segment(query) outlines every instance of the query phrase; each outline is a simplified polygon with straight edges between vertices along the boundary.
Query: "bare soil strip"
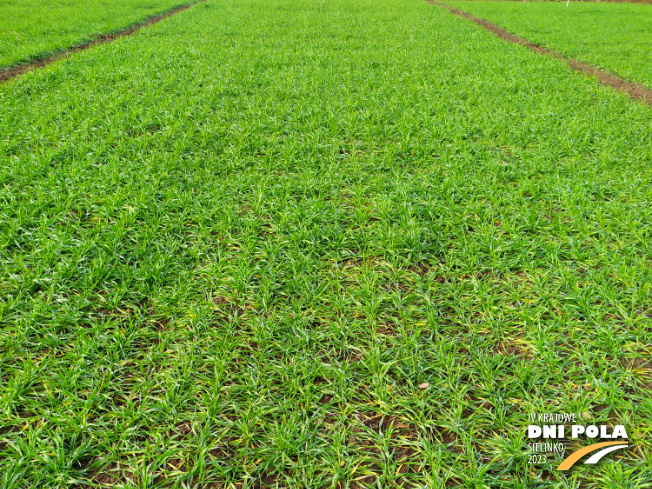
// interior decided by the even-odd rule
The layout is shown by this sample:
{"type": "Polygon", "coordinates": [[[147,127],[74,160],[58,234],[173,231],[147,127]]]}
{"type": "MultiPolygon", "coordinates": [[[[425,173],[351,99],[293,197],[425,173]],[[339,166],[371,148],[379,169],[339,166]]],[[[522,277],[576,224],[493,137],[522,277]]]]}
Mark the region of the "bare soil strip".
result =
{"type": "Polygon", "coordinates": [[[425,0],[430,3],[439,6],[448,10],[453,14],[472,21],[478,25],[493,33],[500,38],[510,42],[525,46],[541,55],[548,55],[564,61],[573,69],[577,71],[596,78],[601,83],[611,87],[626,94],[632,99],[641,101],[647,105],[652,106],[652,90],[643,85],[625,80],[618,76],[599,68],[584,62],[565,58],[563,55],[542,46],[537,45],[527,40],[514,35],[492,23],[480,18],[474,16],[464,11],[459,10],[434,0],[425,0]]]}
{"type": "Polygon", "coordinates": [[[119,38],[131,35],[142,28],[159,22],[164,19],[189,8],[206,0],[199,0],[191,3],[178,6],[149,18],[142,22],[117,32],[101,35],[93,40],[66,49],[55,54],[26,63],[23,63],[0,70],[0,84],[16,78],[29,71],[44,67],[80,51],[86,50],[99,44],[105,44],[119,38]]]}

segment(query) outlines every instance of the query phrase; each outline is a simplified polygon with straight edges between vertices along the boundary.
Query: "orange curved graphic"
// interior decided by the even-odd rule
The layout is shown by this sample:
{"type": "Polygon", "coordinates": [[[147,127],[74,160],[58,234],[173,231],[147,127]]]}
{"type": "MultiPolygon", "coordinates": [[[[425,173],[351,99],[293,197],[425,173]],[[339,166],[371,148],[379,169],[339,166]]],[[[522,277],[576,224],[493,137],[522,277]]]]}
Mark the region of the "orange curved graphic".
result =
{"type": "Polygon", "coordinates": [[[612,442],[604,442],[591,445],[574,452],[565,459],[562,462],[557,468],[556,470],[567,470],[571,468],[577,461],[585,455],[601,448],[616,445],[621,445],[626,444],[626,442],[620,441],[616,441],[612,442]]]}

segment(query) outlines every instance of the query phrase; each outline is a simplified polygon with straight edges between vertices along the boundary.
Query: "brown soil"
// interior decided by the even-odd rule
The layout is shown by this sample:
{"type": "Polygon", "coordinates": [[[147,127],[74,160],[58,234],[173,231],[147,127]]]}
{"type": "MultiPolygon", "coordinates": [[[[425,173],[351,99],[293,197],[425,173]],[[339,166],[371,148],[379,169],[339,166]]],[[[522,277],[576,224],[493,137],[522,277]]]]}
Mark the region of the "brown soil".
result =
{"type": "Polygon", "coordinates": [[[584,62],[570,59],[566,59],[563,55],[542,46],[537,45],[527,40],[514,35],[492,23],[480,18],[474,16],[470,14],[434,0],[426,0],[428,2],[446,9],[458,16],[472,21],[478,25],[493,33],[500,38],[529,48],[538,54],[551,56],[564,61],[573,69],[577,71],[596,78],[601,83],[611,87],[626,94],[632,99],[641,101],[646,104],[652,106],[652,90],[640,84],[628,81],[618,76],[599,68],[584,62]]]}
{"type": "Polygon", "coordinates": [[[131,35],[142,28],[159,22],[162,20],[206,0],[199,0],[192,3],[179,6],[172,9],[149,18],[140,23],[115,33],[100,35],[95,39],[67,49],[56,54],[27,63],[18,64],[0,71],[0,84],[16,78],[27,72],[46,66],[77,52],[85,50],[97,45],[107,43],[122,37],[131,35]]]}

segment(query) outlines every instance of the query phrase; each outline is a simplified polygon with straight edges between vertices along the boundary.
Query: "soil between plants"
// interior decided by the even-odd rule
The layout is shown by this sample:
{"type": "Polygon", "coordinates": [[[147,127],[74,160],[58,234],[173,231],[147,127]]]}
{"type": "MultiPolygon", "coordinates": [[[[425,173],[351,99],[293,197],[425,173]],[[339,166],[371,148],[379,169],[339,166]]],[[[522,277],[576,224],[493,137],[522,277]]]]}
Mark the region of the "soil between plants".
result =
{"type": "Polygon", "coordinates": [[[125,29],[117,32],[99,35],[94,39],[72,47],[68,48],[49,56],[37,59],[31,62],[22,63],[0,70],[0,83],[4,83],[16,78],[29,71],[44,67],[57,61],[65,58],[72,54],[88,49],[97,45],[111,42],[121,37],[130,36],[140,29],[159,22],[169,17],[189,8],[206,0],[199,0],[189,4],[180,5],[169,10],[148,18],[141,22],[125,29]]]}
{"type": "Polygon", "coordinates": [[[594,77],[601,83],[626,94],[631,98],[652,106],[652,90],[641,84],[629,81],[605,70],[581,61],[566,58],[562,54],[542,46],[533,43],[523,38],[517,36],[486,20],[476,17],[469,13],[439,2],[436,0],[425,0],[430,3],[446,9],[458,16],[470,20],[504,40],[527,47],[538,54],[551,56],[564,61],[573,69],[589,76],[594,77]]]}

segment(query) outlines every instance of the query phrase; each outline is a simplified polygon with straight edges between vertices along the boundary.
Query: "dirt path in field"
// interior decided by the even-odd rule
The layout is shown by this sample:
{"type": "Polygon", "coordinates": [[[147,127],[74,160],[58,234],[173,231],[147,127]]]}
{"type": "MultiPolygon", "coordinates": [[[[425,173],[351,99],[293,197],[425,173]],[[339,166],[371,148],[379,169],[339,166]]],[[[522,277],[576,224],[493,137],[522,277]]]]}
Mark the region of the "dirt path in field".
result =
{"type": "Polygon", "coordinates": [[[22,63],[5,69],[0,69],[0,84],[16,78],[27,72],[46,66],[80,51],[86,50],[97,45],[107,43],[113,41],[118,38],[131,35],[142,28],[159,22],[164,19],[189,8],[206,0],[198,0],[192,3],[182,5],[156,15],[126,29],[113,33],[100,35],[95,39],[64,50],[53,55],[26,63],[22,63]]]}
{"type": "Polygon", "coordinates": [[[472,21],[478,25],[493,33],[500,38],[510,42],[525,46],[541,55],[548,55],[564,61],[573,69],[577,71],[596,78],[601,83],[617,90],[625,93],[631,98],[652,106],[652,90],[643,85],[628,81],[618,76],[587,63],[566,58],[561,54],[544,47],[535,44],[527,40],[514,35],[492,23],[468,13],[439,2],[436,0],[425,0],[430,3],[446,9],[458,16],[472,21]]]}

